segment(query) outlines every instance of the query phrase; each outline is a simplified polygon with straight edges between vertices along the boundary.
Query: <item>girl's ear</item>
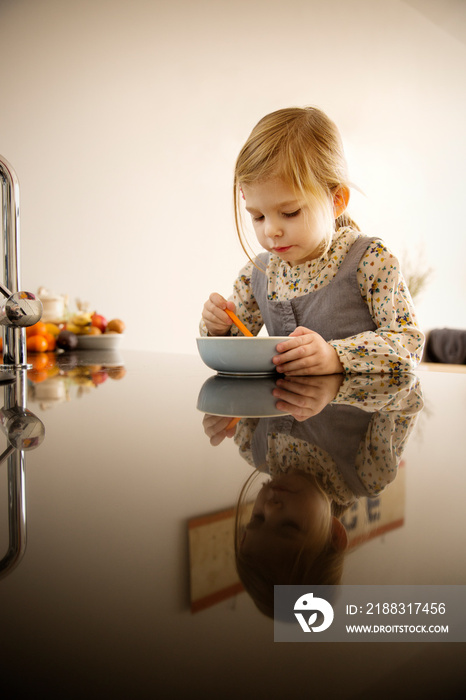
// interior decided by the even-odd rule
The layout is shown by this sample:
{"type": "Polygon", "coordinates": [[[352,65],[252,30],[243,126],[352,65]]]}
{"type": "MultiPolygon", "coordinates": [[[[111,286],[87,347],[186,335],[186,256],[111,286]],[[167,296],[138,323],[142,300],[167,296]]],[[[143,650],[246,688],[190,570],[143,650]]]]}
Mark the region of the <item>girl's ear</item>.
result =
{"type": "Polygon", "coordinates": [[[347,208],[350,196],[350,191],[348,187],[344,185],[340,185],[335,191],[333,195],[333,200],[334,218],[337,219],[345,210],[347,208]]]}
{"type": "Polygon", "coordinates": [[[348,545],[348,539],[347,532],[345,528],[341,522],[336,518],[332,516],[332,543],[335,550],[339,551],[343,551],[347,549],[348,545]]]}

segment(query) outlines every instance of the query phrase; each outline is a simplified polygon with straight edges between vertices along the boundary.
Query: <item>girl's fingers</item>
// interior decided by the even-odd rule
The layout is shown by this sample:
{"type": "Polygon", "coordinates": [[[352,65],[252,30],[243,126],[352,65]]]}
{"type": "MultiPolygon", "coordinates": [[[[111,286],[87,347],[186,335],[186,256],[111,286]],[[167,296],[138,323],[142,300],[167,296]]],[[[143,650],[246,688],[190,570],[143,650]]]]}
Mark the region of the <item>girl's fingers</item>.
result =
{"type": "Polygon", "coordinates": [[[290,392],[280,392],[274,389],[273,394],[278,400],[279,398],[279,403],[284,402],[289,405],[294,407],[303,408],[310,408],[311,406],[312,400],[308,397],[302,395],[294,394],[290,392]]]}
{"type": "Polygon", "coordinates": [[[296,410],[296,406],[293,405],[283,401],[278,401],[276,404],[276,408],[280,411],[291,414],[296,410]]]}
{"type": "Polygon", "coordinates": [[[277,347],[278,352],[284,352],[288,350],[312,343],[315,338],[320,336],[313,331],[302,327],[298,327],[294,332],[290,334],[289,339],[280,343],[277,347]]]}
{"type": "MultiPolygon", "coordinates": [[[[202,316],[207,328],[208,332],[213,335],[225,335],[229,330],[232,324],[231,320],[224,310],[226,307],[227,303],[220,295],[213,293],[209,298],[205,304],[202,316]]],[[[234,304],[228,302],[228,308],[231,304],[234,308],[234,304]]]]}
{"type": "Polygon", "coordinates": [[[311,353],[303,357],[296,359],[293,357],[286,358],[285,356],[280,358],[280,362],[276,367],[279,372],[284,372],[287,374],[294,371],[313,368],[312,367],[316,365],[313,358],[315,353],[311,353]]]}
{"type": "Polygon", "coordinates": [[[314,337],[310,336],[302,336],[299,338],[295,338],[291,341],[286,341],[277,345],[277,350],[282,347],[280,354],[275,356],[272,360],[277,364],[282,364],[311,356],[316,351],[313,344],[314,337]],[[293,344],[291,348],[289,347],[289,343],[293,344]],[[297,345],[294,343],[298,342],[297,345]]]}
{"type": "Polygon", "coordinates": [[[208,437],[212,437],[226,429],[231,419],[227,417],[221,417],[213,415],[206,414],[203,421],[204,429],[208,437]]]}
{"type": "Polygon", "coordinates": [[[278,410],[282,411],[293,416],[293,418],[299,422],[306,420],[312,416],[316,413],[311,409],[303,408],[284,402],[278,402],[276,406],[278,410]]]}
{"type": "Polygon", "coordinates": [[[223,441],[225,437],[225,435],[219,433],[211,438],[210,441],[211,446],[216,447],[214,446],[219,446],[223,441]]]}
{"type": "Polygon", "coordinates": [[[226,300],[225,298],[217,293],[210,294],[209,301],[212,309],[218,312],[221,312],[222,316],[227,308],[234,312],[236,308],[234,302],[226,300]]]}
{"type": "Polygon", "coordinates": [[[212,304],[214,306],[221,308],[226,308],[227,301],[219,294],[217,293],[213,293],[209,295],[209,300],[212,304]]]}
{"type": "MultiPolygon", "coordinates": [[[[319,393],[319,387],[307,382],[303,383],[299,381],[300,377],[299,376],[291,380],[286,379],[277,381],[277,388],[273,391],[274,395],[282,397],[286,396],[295,398],[295,403],[298,399],[296,397],[303,397],[306,399],[314,399],[319,393]]],[[[301,375],[301,378],[308,378],[301,375]]]]}
{"type": "Polygon", "coordinates": [[[322,388],[322,378],[313,375],[309,376],[302,375],[296,377],[291,380],[287,377],[278,379],[276,382],[277,387],[286,390],[299,394],[304,394],[308,396],[312,396],[322,388]]]}

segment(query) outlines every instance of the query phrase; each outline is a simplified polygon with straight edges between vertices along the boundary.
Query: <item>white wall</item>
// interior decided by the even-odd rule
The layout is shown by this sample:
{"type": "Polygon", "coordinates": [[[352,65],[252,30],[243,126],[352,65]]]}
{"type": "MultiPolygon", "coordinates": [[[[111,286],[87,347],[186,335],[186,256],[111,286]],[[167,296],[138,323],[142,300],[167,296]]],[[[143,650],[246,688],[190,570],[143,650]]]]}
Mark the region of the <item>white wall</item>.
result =
{"type": "Polygon", "coordinates": [[[314,104],[324,109],[339,125],[345,142],[352,178],[365,193],[353,195],[352,213],[368,234],[381,236],[398,254],[408,250],[411,258],[435,269],[434,281],[417,305],[423,327],[466,327],[466,278],[463,268],[466,249],[463,221],[466,105],[464,83],[466,56],[460,13],[455,18],[455,35],[420,12],[422,1],[350,0],[288,0],[287,4],[277,0],[130,0],[0,0],[2,75],[0,89],[0,151],[16,169],[21,185],[22,287],[35,292],[40,285],[90,301],[102,314],[126,320],[125,347],[170,351],[196,352],[194,340],[203,301],[214,288],[226,295],[244,257],[234,235],[231,200],[233,160],[253,125],[265,113],[284,106],[314,104]]]}

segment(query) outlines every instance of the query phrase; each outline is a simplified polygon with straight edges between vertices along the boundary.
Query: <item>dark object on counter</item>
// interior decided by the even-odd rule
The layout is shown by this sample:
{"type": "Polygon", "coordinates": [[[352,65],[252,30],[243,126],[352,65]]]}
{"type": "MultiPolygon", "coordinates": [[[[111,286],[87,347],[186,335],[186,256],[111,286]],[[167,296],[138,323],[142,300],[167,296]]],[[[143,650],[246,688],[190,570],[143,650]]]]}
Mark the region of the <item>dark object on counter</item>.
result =
{"type": "Polygon", "coordinates": [[[73,350],[77,347],[78,342],[77,337],[74,333],[66,330],[61,330],[58,336],[56,341],[57,347],[61,349],[66,351],[73,350]]]}
{"type": "Polygon", "coordinates": [[[60,370],[65,373],[70,371],[77,367],[79,363],[79,356],[77,352],[69,351],[65,351],[56,354],[56,362],[60,370]]]}
{"type": "Polygon", "coordinates": [[[430,362],[436,362],[450,364],[466,364],[466,330],[452,329],[443,328],[445,329],[437,329],[430,331],[426,344],[425,361],[430,362]]]}

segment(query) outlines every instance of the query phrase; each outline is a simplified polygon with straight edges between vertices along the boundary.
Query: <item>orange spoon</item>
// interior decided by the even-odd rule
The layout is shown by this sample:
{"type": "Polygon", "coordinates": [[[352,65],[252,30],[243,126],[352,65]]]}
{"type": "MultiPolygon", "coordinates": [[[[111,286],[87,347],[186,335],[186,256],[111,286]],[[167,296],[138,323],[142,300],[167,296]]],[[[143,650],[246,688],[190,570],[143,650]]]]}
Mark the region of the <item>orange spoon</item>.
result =
{"type": "Polygon", "coordinates": [[[228,430],[234,427],[240,420],[240,418],[239,417],[235,417],[233,418],[232,418],[226,427],[225,430],[228,430]]]}
{"type": "Polygon", "coordinates": [[[248,337],[254,337],[253,335],[240,320],[233,312],[228,309],[225,309],[225,311],[229,317],[230,317],[233,322],[243,334],[244,335],[248,337]]]}

